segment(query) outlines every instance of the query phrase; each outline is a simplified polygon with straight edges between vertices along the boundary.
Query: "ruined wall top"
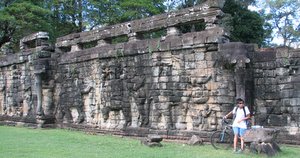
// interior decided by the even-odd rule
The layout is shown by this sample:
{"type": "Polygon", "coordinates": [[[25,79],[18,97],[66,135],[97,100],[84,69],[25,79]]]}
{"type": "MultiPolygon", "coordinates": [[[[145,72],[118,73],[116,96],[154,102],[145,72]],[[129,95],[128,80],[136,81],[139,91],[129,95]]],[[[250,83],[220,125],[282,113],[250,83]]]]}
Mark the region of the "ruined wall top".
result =
{"type": "MultiPolygon", "coordinates": [[[[147,18],[127,22],[110,26],[102,27],[102,28],[86,32],[76,33],[61,37],[57,39],[56,47],[60,48],[64,48],[71,47],[75,45],[87,43],[102,40],[108,40],[112,38],[121,36],[136,37],[140,34],[147,32],[169,28],[178,26],[184,24],[199,22],[205,22],[206,29],[211,28],[217,26],[217,19],[223,15],[223,13],[220,8],[222,8],[224,4],[225,0],[208,0],[200,5],[193,7],[158,15],[147,18]]],[[[79,49],[75,49],[76,52],[79,49]]]]}
{"type": "Polygon", "coordinates": [[[49,38],[49,34],[46,32],[37,32],[32,34],[31,34],[24,37],[20,40],[20,51],[19,53],[11,54],[0,57],[0,68],[16,64],[24,63],[25,62],[34,60],[35,58],[44,57],[49,57],[50,55],[49,53],[45,53],[45,49],[49,51],[54,51],[53,48],[49,48],[49,41],[48,43],[49,38]],[[36,53],[35,57],[34,55],[33,57],[32,53],[36,53]]]}
{"type": "Polygon", "coordinates": [[[47,41],[49,38],[49,34],[46,32],[37,32],[32,34],[31,34],[22,38],[20,41],[20,50],[22,50],[30,48],[34,48],[41,45],[41,42],[39,41],[47,41]]]}

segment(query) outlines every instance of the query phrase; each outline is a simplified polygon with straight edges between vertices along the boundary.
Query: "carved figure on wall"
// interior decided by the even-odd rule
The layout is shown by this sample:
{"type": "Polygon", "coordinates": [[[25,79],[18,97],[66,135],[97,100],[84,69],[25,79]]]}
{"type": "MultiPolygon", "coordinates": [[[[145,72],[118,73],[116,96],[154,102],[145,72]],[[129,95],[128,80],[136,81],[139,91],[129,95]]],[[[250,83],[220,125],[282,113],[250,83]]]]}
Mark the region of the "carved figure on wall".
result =
{"type": "Polygon", "coordinates": [[[102,64],[102,72],[100,89],[102,89],[101,94],[101,102],[102,106],[101,111],[102,116],[105,122],[110,119],[115,119],[113,118],[108,118],[110,117],[110,113],[111,111],[115,112],[116,115],[111,115],[114,117],[120,117],[117,115],[123,114],[124,118],[121,118],[125,120],[119,120],[117,119],[115,123],[119,125],[116,126],[122,125],[119,123],[124,121],[123,127],[126,127],[131,125],[131,116],[128,91],[126,92],[128,84],[129,79],[127,77],[126,71],[124,67],[121,62],[117,61],[115,61],[114,65],[110,67],[105,66],[107,65],[102,64]]]}
{"type": "Polygon", "coordinates": [[[171,115],[170,107],[169,103],[165,103],[162,105],[163,103],[154,103],[153,116],[153,120],[151,124],[152,128],[165,129],[174,129],[174,124],[171,115]],[[163,108],[161,107],[164,106],[163,108]]]}
{"type": "Polygon", "coordinates": [[[183,104],[181,105],[181,109],[182,115],[181,113],[182,121],[182,122],[186,122],[187,113],[189,108],[188,104],[183,104]]]}
{"type": "Polygon", "coordinates": [[[43,122],[42,117],[43,119],[44,113],[42,106],[42,79],[41,75],[43,74],[39,73],[35,73],[35,90],[37,97],[36,115],[37,120],[41,122],[38,123],[42,124],[43,122]]]}
{"type": "Polygon", "coordinates": [[[18,73],[14,64],[11,68],[11,79],[12,83],[10,85],[7,90],[7,100],[5,110],[5,114],[12,115],[17,115],[17,110],[18,108],[19,110],[18,105],[19,107],[17,99],[18,98],[17,94],[18,95],[17,87],[18,87],[17,83],[18,77],[18,73]]]}
{"type": "Polygon", "coordinates": [[[193,119],[192,126],[193,124],[193,129],[196,129],[196,127],[200,127],[199,126],[202,121],[202,116],[200,112],[199,115],[195,116],[192,116],[192,121],[193,119]]]}
{"type": "Polygon", "coordinates": [[[25,72],[24,73],[21,77],[21,81],[23,93],[23,97],[22,100],[23,104],[22,108],[23,112],[23,116],[27,116],[28,114],[32,112],[33,108],[32,92],[31,81],[30,75],[25,72]]]}
{"type": "Polygon", "coordinates": [[[6,79],[3,74],[2,76],[1,74],[0,79],[0,109],[1,107],[0,112],[2,114],[4,114],[5,109],[6,105],[6,79]]]}
{"type": "Polygon", "coordinates": [[[7,97],[7,104],[6,104],[7,106],[5,108],[5,114],[12,115],[14,115],[16,111],[16,109],[18,105],[15,97],[13,92],[9,91],[8,90],[7,97]]]}
{"type": "Polygon", "coordinates": [[[144,85],[145,87],[145,77],[137,76],[136,76],[132,79],[134,83],[133,89],[133,93],[132,94],[137,105],[137,109],[139,113],[140,123],[141,121],[140,127],[144,127],[149,125],[149,112],[150,104],[152,100],[153,99],[148,99],[147,96],[146,91],[144,85]]]}
{"type": "Polygon", "coordinates": [[[77,78],[76,76],[78,73],[75,68],[74,70],[70,71],[66,74],[68,76],[67,77],[61,85],[62,85],[61,89],[59,93],[59,98],[57,107],[56,111],[57,113],[57,119],[60,123],[64,121],[64,118],[67,123],[72,123],[75,116],[72,116],[72,114],[71,109],[75,109],[78,114],[78,116],[75,123],[80,123],[84,122],[85,118],[85,114],[83,108],[83,99],[81,87],[82,87],[82,81],[77,78]]]}
{"type": "Polygon", "coordinates": [[[211,118],[209,130],[213,130],[211,131],[217,130],[217,114],[215,113],[218,113],[214,110],[213,109],[211,116],[211,118]]]}
{"type": "MultiPolygon", "coordinates": [[[[122,111],[124,116],[125,122],[124,127],[128,127],[132,125],[132,113],[131,108],[130,97],[132,90],[127,89],[129,88],[130,80],[131,79],[129,73],[129,69],[124,66],[122,68],[122,73],[120,74],[120,78],[122,81],[123,90],[122,97],[122,111]]],[[[133,75],[132,73],[131,75],[133,75]]]]}
{"type": "Polygon", "coordinates": [[[171,105],[171,112],[172,122],[175,123],[173,126],[175,125],[176,129],[178,129],[183,130],[187,128],[186,121],[186,117],[188,109],[188,104],[180,104],[174,103],[176,104],[171,105]]]}
{"type": "Polygon", "coordinates": [[[202,110],[200,115],[201,119],[199,120],[201,120],[200,125],[201,123],[200,128],[202,130],[206,130],[210,127],[209,126],[208,118],[212,112],[211,108],[209,108],[209,107],[206,103],[204,110],[202,110]]]}
{"type": "Polygon", "coordinates": [[[25,89],[24,96],[23,107],[24,105],[23,111],[23,115],[26,116],[31,113],[33,109],[33,105],[32,94],[31,88],[27,88],[29,89],[25,89]]]}
{"type": "Polygon", "coordinates": [[[200,130],[216,130],[217,128],[217,122],[216,111],[209,107],[210,106],[206,104],[204,109],[200,112],[199,117],[200,130]]]}
{"type": "Polygon", "coordinates": [[[42,105],[43,103],[44,113],[47,117],[48,116],[52,117],[54,108],[53,101],[53,94],[54,84],[54,80],[50,80],[48,84],[47,85],[43,85],[43,101],[42,105]]]}
{"type": "MultiPolygon", "coordinates": [[[[157,98],[153,100],[159,100],[159,103],[154,103],[155,109],[158,109],[154,112],[156,116],[153,121],[155,121],[151,124],[163,124],[162,127],[158,127],[160,128],[167,129],[175,129],[175,125],[176,121],[172,113],[172,109],[174,109],[174,105],[172,102],[168,102],[160,101],[160,97],[163,101],[164,100],[166,96],[161,95],[156,97],[159,97],[157,98]]],[[[173,66],[172,60],[168,61],[164,61],[162,56],[160,55],[157,56],[152,59],[157,61],[154,64],[154,65],[157,70],[158,71],[153,71],[153,75],[159,78],[162,77],[166,77],[172,74],[172,70],[173,66]]],[[[169,54],[169,57],[172,58],[171,54],[169,54]]],[[[159,125],[157,126],[161,126],[162,125],[159,125]]]]}
{"type": "Polygon", "coordinates": [[[112,70],[111,70],[107,67],[103,69],[102,72],[101,78],[103,81],[107,80],[109,76],[112,72],[112,70]]]}
{"type": "Polygon", "coordinates": [[[102,119],[103,117],[104,122],[106,122],[109,118],[109,113],[111,110],[107,102],[107,98],[109,98],[108,94],[107,89],[106,81],[109,80],[109,77],[112,72],[112,70],[111,70],[103,63],[100,68],[101,71],[100,72],[101,75],[100,76],[101,81],[100,90],[100,97],[101,104],[104,106],[101,109],[102,119]]]}
{"type": "MultiPolygon", "coordinates": [[[[58,110],[57,119],[59,122],[63,122],[63,119],[66,118],[66,120],[68,123],[72,123],[73,121],[73,117],[71,112],[71,108],[75,108],[77,110],[78,114],[77,120],[76,123],[81,123],[84,121],[85,115],[83,110],[83,106],[82,99],[74,99],[77,101],[67,103],[65,101],[69,96],[67,93],[62,91],[60,94],[60,98],[58,106],[58,110]],[[70,104],[75,103],[72,105],[70,104]]],[[[72,97],[82,97],[78,95],[74,96],[70,96],[72,97]]]]}
{"type": "Polygon", "coordinates": [[[83,95],[87,95],[88,105],[88,115],[86,115],[87,122],[88,121],[93,122],[95,118],[96,114],[96,101],[95,92],[94,83],[91,79],[91,81],[86,81],[88,82],[86,87],[83,89],[82,93],[83,95]]]}

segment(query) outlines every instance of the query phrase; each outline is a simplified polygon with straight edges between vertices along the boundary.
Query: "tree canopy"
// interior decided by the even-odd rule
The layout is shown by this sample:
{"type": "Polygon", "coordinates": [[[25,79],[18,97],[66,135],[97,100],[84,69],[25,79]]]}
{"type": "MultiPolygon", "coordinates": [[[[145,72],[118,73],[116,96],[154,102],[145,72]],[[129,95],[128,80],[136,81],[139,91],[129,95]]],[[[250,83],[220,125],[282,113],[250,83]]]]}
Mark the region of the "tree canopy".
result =
{"type": "Polygon", "coordinates": [[[263,45],[266,34],[266,30],[264,30],[264,18],[260,16],[257,12],[251,11],[247,9],[247,5],[254,2],[246,1],[244,1],[238,2],[234,0],[227,0],[223,9],[223,10],[228,16],[224,18],[223,23],[224,27],[228,29],[229,30],[231,35],[230,34],[231,41],[238,41],[248,43],[256,43],[259,45],[263,45]]]}
{"type": "MultiPolygon", "coordinates": [[[[11,42],[16,48],[21,37],[37,31],[46,31],[50,33],[52,43],[58,37],[75,32],[79,32],[93,29],[99,27],[142,18],[163,13],[170,10],[176,10],[182,8],[190,7],[206,1],[207,0],[38,0],[0,0],[0,47],[7,42],[11,42]]],[[[285,39],[285,44],[299,40],[299,30],[300,26],[292,23],[291,19],[299,15],[292,12],[292,11],[300,8],[299,1],[295,0],[269,0],[264,4],[271,10],[260,14],[256,12],[248,10],[248,6],[255,4],[256,0],[227,0],[223,9],[226,15],[222,21],[222,25],[230,31],[231,35],[230,37],[231,41],[239,41],[249,43],[256,43],[260,45],[267,45],[272,30],[275,30],[274,37],[281,37],[285,39]]],[[[184,26],[183,30],[191,29],[200,30],[203,28],[203,24],[194,24],[190,26],[184,26]]]]}
{"type": "Polygon", "coordinates": [[[273,37],[280,38],[282,38],[282,45],[285,46],[289,46],[293,43],[298,42],[300,41],[300,21],[295,20],[297,19],[299,20],[300,14],[300,1],[298,0],[267,0],[269,1],[265,1],[264,6],[263,15],[265,15],[266,19],[269,23],[270,27],[273,31],[273,37]]]}
{"type": "MultiPolygon", "coordinates": [[[[230,40],[233,41],[238,41],[248,43],[256,43],[260,45],[260,46],[264,44],[265,37],[269,34],[264,28],[264,22],[265,24],[264,18],[258,14],[259,13],[248,10],[248,6],[255,3],[255,0],[227,0],[224,6],[223,11],[226,15],[221,22],[224,28],[225,27],[230,33],[230,40]]],[[[182,8],[191,7],[203,2],[207,1],[205,0],[179,0],[179,3],[178,8],[182,8]]]]}
{"type": "Polygon", "coordinates": [[[16,46],[21,37],[37,31],[45,31],[49,32],[52,40],[55,40],[57,37],[75,32],[79,32],[92,29],[96,27],[114,24],[127,21],[146,17],[165,12],[164,0],[85,0],[43,0],[39,1],[29,0],[4,0],[0,2],[0,48],[5,42],[10,42],[16,46]]]}
{"type": "Polygon", "coordinates": [[[1,47],[4,43],[9,42],[18,43],[20,38],[25,35],[29,32],[44,31],[49,31],[50,27],[50,23],[49,25],[48,20],[50,13],[50,11],[43,8],[37,5],[30,1],[22,1],[4,0],[6,1],[2,1],[0,8],[0,45],[1,47]]]}

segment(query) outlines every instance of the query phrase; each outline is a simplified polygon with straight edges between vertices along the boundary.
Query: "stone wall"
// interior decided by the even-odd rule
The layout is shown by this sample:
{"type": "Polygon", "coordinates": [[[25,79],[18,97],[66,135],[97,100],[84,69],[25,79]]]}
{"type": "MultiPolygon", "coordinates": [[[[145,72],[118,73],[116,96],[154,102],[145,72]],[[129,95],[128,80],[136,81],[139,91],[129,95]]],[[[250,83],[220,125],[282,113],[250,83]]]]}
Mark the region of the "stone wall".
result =
{"type": "MultiPolygon", "coordinates": [[[[121,128],[129,126],[134,127],[148,127],[160,129],[178,129],[189,130],[202,128],[206,129],[210,128],[215,129],[218,125],[216,117],[221,118],[221,113],[220,104],[227,106],[234,100],[234,88],[226,84],[222,84],[223,81],[234,82],[229,79],[232,75],[230,72],[223,72],[224,76],[217,75],[221,68],[215,66],[215,62],[212,56],[217,55],[217,44],[189,48],[169,49],[150,52],[146,50],[142,53],[133,53],[132,46],[129,46],[130,50],[124,48],[121,56],[101,57],[97,59],[80,62],[77,61],[70,63],[68,59],[72,57],[68,54],[62,56],[59,64],[59,68],[62,72],[57,73],[59,79],[62,79],[59,86],[62,90],[57,89],[56,96],[61,99],[57,104],[59,106],[72,106],[79,102],[82,110],[74,110],[81,111],[82,115],[76,113],[79,117],[73,118],[73,121],[85,121],[89,124],[105,128],[121,128]],[[199,112],[204,110],[207,105],[210,118],[205,116],[202,121],[207,121],[208,127],[199,126],[200,120],[199,112]],[[80,116],[84,116],[86,120],[81,120],[80,116]]],[[[139,47],[148,47],[149,43],[144,41],[133,43],[139,47]]],[[[163,46],[163,43],[159,44],[161,40],[156,40],[152,43],[163,46]]],[[[87,58],[94,55],[90,53],[87,58]]]]}
{"type": "Polygon", "coordinates": [[[256,120],[262,125],[267,126],[272,126],[281,129],[281,134],[280,136],[282,140],[288,143],[294,143],[299,142],[299,137],[300,109],[300,89],[299,85],[300,81],[300,50],[294,50],[286,48],[278,48],[276,49],[263,50],[255,54],[253,67],[254,69],[255,95],[256,120]]]}
{"type": "Polygon", "coordinates": [[[39,123],[54,123],[54,110],[55,108],[53,103],[54,77],[56,59],[52,56],[54,52],[54,48],[47,43],[48,38],[48,33],[43,32],[39,32],[23,38],[20,42],[20,52],[15,54],[9,54],[1,57],[0,62],[0,66],[1,70],[0,75],[0,112],[2,120],[9,120],[36,124],[39,123]]]}
{"type": "Polygon", "coordinates": [[[72,128],[107,133],[135,136],[144,136],[150,133],[160,134],[169,139],[186,139],[196,133],[208,141],[211,131],[221,128],[221,117],[233,108],[237,97],[245,98],[247,104],[255,115],[256,123],[266,126],[274,126],[281,129],[284,134],[279,136],[287,143],[300,143],[300,138],[292,139],[295,135],[299,134],[299,50],[276,49],[269,52],[258,50],[255,45],[239,43],[228,42],[226,31],[218,25],[222,13],[221,8],[224,2],[216,0],[206,2],[198,6],[147,18],[106,27],[96,30],[68,35],[58,39],[54,48],[47,43],[48,33],[41,32],[24,37],[20,42],[21,51],[13,55],[10,50],[5,50],[0,58],[0,118],[1,124],[23,124],[32,126],[72,128]],[[181,33],[180,26],[194,25],[196,23],[204,23],[204,29],[193,32],[181,33]],[[159,38],[146,38],[148,34],[159,30],[167,34],[159,38]],[[127,37],[128,41],[113,44],[114,38],[127,37]]]}

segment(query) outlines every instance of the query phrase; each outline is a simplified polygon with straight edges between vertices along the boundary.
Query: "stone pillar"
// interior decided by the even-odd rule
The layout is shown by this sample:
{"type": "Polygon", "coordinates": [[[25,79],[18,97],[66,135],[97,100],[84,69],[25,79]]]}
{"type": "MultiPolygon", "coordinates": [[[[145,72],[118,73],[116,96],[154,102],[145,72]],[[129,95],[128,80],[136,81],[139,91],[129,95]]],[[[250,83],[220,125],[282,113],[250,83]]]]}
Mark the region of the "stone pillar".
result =
{"type": "Polygon", "coordinates": [[[216,17],[212,17],[214,18],[205,18],[205,24],[206,22],[205,29],[215,28],[217,25],[218,18],[216,17]]]}
{"type": "Polygon", "coordinates": [[[251,59],[250,61],[251,56],[253,56],[251,52],[254,50],[255,45],[240,43],[242,42],[229,42],[231,43],[220,44],[219,46],[219,50],[222,54],[222,58],[223,62],[229,65],[233,68],[236,91],[236,98],[240,98],[244,99],[247,106],[252,106],[253,102],[253,96],[251,92],[252,90],[253,92],[253,85],[251,81],[253,80],[252,71],[253,70],[249,67],[251,64],[251,59]]]}
{"type": "Polygon", "coordinates": [[[131,42],[135,42],[141,39],[140,35],[139,34],[134,32],[135,33],[129,33],[128,36],[128,41],[131,42]]]}
{"type": "Polygon", "coordinates": [[[246,73],[246,69],[244,68],[236,68],[235,71],[235,78],[236,94],[236,98],[243,98],[241,99],[245,100],[245,78],[244,78],[246,73]]]}
{"type": "Polygon", "coordinates": [[[71,52],[81,51],[82,49],[82,47],[78,44],[74,45],[72,45],[71,48],[71,52]]]}
{"type": "Polygon", "coordinates": [[[98,41],[97,42],[97,47],[106,46],[104,45],[109,45],[110,44],[108,40],[102,39],[98,41]]]}
{"type": "Polygon", "coordinates": [[[176,27],[168,27],[167,30],[167,36],[178,36],[180,34],[180,30],[176,27]]]}
{"type": "Polygon", "coordinates": [[[47,86],[49,87],[42,87],[42,95],[43,93],[42,99],[43,97],[42,102],[42,107],[44,114],[47,118],[49,118],[53,117],[53,87],[47,86]]]}

